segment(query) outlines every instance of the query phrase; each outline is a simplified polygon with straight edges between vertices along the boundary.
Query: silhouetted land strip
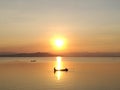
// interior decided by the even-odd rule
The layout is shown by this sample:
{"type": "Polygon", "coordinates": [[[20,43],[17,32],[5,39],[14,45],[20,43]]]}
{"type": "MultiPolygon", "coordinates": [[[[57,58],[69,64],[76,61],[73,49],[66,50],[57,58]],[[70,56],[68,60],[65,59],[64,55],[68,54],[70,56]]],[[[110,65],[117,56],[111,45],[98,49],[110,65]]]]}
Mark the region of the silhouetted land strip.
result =
{"type": "Polygon", "coordinates": [[[0,57],[50,57],[55,56],[55,55],[48,53],[44,53],[38,52],[36,53],[24,53],[12,54],[6,54],[0,55],[0,57]]]}
{"type": "Polygon", "coordinates": [[[86,53],[72,53],[58,54],[53,54],[45,52],[38,52],[34,53],[20,53],[14,54],[16,53],[12,54],[8,53],[10,54],[0,54],[0,57],[54,57],[58,56],[69,57],[120,57],[120,52],[116,53],[90,53],[84,52],[86,53]]]}

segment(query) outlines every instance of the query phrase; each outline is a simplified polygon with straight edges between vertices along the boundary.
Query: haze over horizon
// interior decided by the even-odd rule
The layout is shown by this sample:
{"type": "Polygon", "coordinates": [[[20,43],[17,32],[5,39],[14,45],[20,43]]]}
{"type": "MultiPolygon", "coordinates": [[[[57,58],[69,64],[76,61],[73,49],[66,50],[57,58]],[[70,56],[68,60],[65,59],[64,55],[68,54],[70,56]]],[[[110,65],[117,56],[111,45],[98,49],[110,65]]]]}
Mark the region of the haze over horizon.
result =
{"type": "Polygon", "coordinates": [[[59,52],[112,52],[120,52],[120,1],[118,0],[1,0],[0,3],[0,13],[1,11],[0,18],[0,52],[54,52],[52,53],[59,52]],[[64,38],[65,40],[65,47],[63,50],[59,50],[55,49],[51,41],[57,37],[64,38]]]}

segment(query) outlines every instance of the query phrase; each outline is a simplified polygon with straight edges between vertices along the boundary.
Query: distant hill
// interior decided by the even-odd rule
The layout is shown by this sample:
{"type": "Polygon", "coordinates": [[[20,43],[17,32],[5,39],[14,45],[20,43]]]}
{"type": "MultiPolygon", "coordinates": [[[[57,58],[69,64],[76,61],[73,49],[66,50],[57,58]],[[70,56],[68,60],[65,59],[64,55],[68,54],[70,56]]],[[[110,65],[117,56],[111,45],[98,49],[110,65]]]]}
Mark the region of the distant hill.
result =
{"type": "Polygon", "coordinates": [[[70,57],[120,57],[120,53],[119,52],[117,53],[96,53],[98,52],[94,53],[83,52],[85,53],[82,52],[78,53],[71,53],[57,54],[53,54],[45,52],[37,52],[35,53],[2,53],[1,52],[0,57],[53,57],[57,56],[70,57]]]}
{"type": "Polygon", "coordinates": [[[56,56],[54,55],[49,53],[43,52],[38,52],[34,53],[20,53],[14,54],[16,53],[12,54],[1,54],[0,57],[47,57],[56,56]]]}

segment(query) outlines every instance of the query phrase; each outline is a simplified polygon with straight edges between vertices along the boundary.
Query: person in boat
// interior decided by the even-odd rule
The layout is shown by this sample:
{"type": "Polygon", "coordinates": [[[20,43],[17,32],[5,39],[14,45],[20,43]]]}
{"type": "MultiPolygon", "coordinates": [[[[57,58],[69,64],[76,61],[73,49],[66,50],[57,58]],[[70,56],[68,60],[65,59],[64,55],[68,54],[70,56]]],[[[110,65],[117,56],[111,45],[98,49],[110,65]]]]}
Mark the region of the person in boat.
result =
{"type": "Polygon", "coordinates": [[[56,71],[55,67],[54,66],[54,71],[56,71]]]}

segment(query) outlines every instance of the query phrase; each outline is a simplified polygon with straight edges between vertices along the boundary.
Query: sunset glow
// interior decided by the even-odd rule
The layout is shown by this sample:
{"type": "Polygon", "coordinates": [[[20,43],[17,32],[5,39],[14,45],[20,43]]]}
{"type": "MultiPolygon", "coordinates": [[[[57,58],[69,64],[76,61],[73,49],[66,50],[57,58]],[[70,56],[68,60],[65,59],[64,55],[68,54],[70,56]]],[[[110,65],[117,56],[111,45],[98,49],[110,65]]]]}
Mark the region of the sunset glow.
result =
{"type": "Polygon", "coordinates": [[[0,0],[0,90],[63,90],[61,89],[68,90],[120,90],[120,0],[0,0]]]}
{"type": "Polygon", "coordinates": [[[97,52],[95,53],[104,52],[112,53],[116,52],[120,52],[120,39],[120,18],[119,20],[120,12],[120,1],[118,0],[0,0],[0,12],[1,10],[0,19],[0,42],[1,40],[0,47],[0,52],[1,54],[8,53],[28,53],[39,52],[60,53],[65,54],[63,53],[84,52],[97,52]]]}

